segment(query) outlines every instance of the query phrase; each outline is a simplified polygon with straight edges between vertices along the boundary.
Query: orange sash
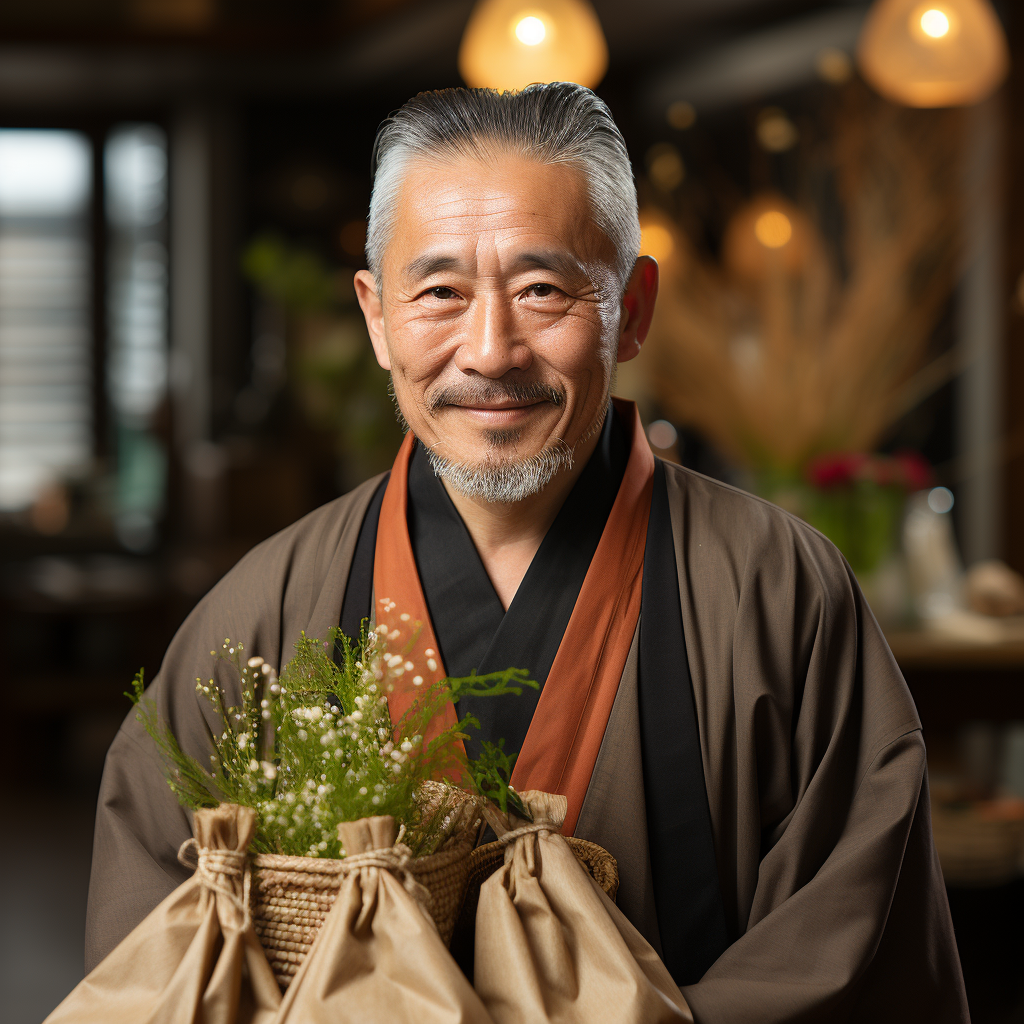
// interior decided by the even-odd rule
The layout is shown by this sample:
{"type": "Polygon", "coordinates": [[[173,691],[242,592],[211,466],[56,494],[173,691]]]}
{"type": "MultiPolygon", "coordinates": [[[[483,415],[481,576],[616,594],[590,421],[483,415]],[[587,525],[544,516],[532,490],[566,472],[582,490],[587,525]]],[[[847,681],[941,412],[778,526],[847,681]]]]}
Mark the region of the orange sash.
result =
{"type": "MultiPolygon", "coordinates": [[[[634,403],[612,399],[631,436],[629,460],[621,484],[541,695],[511,780],[516,787],[566,795],[568,810],[562,832],[572,834],[580,813],[639,618],[645,545],[653,486],[654,461],[634,403]]],[[[408,469],[415,441],[409,433],[398,454],[383,498],[376,540],[374,578],[376,623],[387,628],[393,650],[403,649],[414,668],[401,675],[389,696],[389,712],[396,723],[424,688],[445,675],[418,574],[407,525],[408,469]]],[[[456,711],[450,703],[432,733],[456,722],[456,711]]]]}

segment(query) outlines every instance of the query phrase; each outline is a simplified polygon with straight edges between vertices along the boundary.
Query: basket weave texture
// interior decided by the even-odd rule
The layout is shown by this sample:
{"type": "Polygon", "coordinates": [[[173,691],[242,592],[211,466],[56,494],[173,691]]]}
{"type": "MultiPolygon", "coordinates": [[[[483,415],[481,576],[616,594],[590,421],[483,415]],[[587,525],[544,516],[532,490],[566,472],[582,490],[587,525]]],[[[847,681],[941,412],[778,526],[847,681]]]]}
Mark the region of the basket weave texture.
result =
{"type": "MultiPolygon", "coordinates": [[[[276,979],[283,991],[297,972],[335,901],[348,867],[343,859],[312,858],[262,853],[252,858],[253,923],[276,979]]],[[[410,874],[429,891],[431,914],[445,943],[449,943],[462,904],[470,869],[471,838],[431,855],[410,860],[410,874]]]]}

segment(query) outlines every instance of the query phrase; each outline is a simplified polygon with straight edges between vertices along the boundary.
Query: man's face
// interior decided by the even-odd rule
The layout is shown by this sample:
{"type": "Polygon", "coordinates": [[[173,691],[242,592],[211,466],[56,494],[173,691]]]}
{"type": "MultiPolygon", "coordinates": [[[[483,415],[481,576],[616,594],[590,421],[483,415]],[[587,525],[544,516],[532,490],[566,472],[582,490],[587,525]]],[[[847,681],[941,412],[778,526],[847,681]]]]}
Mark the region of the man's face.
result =
{"type": "MultiPolygon", "coordinates": [[[[487,159],[417,160],[406,169],[382,269],[383,288],[377,325],[363,301],[378,361],[391,372],[397,404],[416,437],[440,457],[458,466],[480,468],[529,459],[547,448],[577,448],[600,423],[607,401],[621,328],[621,287],[614,269],[615,249],[593,222],[584,179],[579,170],[563,165],[547,165],[504,152],[487,159]]],[[[372,280],[363,272],[361,302],[372,280]]]]}

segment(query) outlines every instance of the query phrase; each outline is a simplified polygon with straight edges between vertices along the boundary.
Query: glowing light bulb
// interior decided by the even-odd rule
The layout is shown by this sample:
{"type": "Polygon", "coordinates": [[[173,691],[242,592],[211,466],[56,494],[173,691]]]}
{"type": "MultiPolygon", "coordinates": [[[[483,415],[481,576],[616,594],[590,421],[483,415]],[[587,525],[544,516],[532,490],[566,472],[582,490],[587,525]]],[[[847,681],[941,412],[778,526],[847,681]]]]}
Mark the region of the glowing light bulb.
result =
{"type": "MultiPolygon", "coordinates": [[[[459,69],[468,86],[502,90],[524,88],[531,83],[550,82],[575,82],[592,88],[599,83],[607,68],[608,56],[607,45],[597,16],[588,0],[478,0],[469,18],[459,49],[459,69]]],[[[941,0],[920,0],[938,4],[941,0]]]]}
{"type": "Polygon", "coordinates": [[[920,18],[920,25],[923,32],[932,39],[941,39],[949,33],[950,27],[949,19],[945,13],[938,9],[932,8],[923,12],[920,18]]]}
{"type": "Polygon", "coordinates": [[[518,21],[515,27],[515,35],[520,42],[528,46],[535,46],[541,43],[546,35],[546,28],[544,23],[540,18],[533,16],[527,16],[518,21]]]}
{"type": "Polygon", "coordinates": [[[757,219],[754,226],[755,235],[760,243],[769,249],[777,249],[786,245],[792,236],[792,225],[790,219],[782,212],[775,210],[770,210],[761,214],[757,219]]]}

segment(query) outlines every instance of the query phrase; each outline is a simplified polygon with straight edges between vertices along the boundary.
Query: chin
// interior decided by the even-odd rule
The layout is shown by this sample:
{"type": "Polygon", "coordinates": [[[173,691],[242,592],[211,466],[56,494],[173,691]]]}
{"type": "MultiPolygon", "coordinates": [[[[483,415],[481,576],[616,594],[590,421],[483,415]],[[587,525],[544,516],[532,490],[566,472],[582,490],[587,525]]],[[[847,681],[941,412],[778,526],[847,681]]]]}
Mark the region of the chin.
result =
{"type": "Polygon", "coordinates": [[[573,463],[573,450],[558,438],[552,443],[541,447],[532,454],[524,454],[516,448],[505,452],[491,447],[482,462],[479,458],[463,461],[454,456],[440,454],[436,448],[426,448],[434,473],[464,496],[495,504],[514,504],[539,493],[559,474],[571,470],[573,463]]]}

